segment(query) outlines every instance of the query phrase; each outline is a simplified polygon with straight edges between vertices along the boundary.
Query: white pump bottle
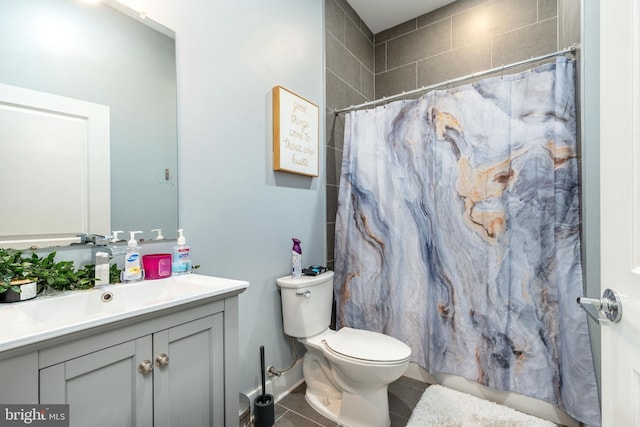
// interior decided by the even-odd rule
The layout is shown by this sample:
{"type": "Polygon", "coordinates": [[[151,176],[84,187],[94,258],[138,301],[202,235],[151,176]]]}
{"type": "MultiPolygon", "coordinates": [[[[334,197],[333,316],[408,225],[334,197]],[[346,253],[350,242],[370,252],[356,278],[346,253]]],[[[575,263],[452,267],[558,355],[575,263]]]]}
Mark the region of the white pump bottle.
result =
{"type": "Polygon", "coordinates": [[[122,272],[122,282],[134,282],[142,280],[143,274],[141,266],[140,249],[135,238],[136,234],[142,233],[142,231],[130,231],[130,240],[128,241],[127,250],[125,257],[125,261],[124,268],[122,272]]]}
{"type": "Polygon", "coordinates": [[[182,274],[191,273],[192,268],[190,256],[190,248],[186,244],[186,240],[183,233],[183,229],[179,229],[178,232],[177,245],[172,248],[172,273],[175,275],[182,274]]]}

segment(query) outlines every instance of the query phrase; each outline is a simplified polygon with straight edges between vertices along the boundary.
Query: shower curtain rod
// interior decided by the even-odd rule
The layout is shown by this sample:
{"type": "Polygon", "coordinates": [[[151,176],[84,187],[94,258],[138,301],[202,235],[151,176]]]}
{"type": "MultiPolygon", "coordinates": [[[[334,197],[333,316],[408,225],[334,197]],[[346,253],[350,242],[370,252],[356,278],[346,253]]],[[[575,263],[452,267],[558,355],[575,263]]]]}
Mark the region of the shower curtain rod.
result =
{"type": "Polygon", "coordinates": [[[404,92],[394,95],[371,101],[366,102],[341,109],[334,110],[335,115],[342,113],[360,109],[378,104],[392,101],[440,87],[459,83],[467,80],[485,76],[489,74],[498,72],[524,65],[536,62],[554,57],[568,54],[572,54],[579,48],[579,44],[574,44],[569,47],[562,50],[550,53],[502,66],[474,73],[460,77],[425,86],[409,91],[404,92]]]}

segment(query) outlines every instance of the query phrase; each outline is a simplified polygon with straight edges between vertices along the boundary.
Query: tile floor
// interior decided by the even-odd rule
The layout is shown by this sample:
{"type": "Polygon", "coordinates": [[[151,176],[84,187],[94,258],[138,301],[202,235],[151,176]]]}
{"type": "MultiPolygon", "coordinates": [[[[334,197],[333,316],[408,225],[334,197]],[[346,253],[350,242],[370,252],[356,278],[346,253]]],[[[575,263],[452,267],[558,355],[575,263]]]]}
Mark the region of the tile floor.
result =
{"type": "MultiPolygon", "coordinates": [[[[304,395],[306,388],[304,383],[276,404],[275,413],[275,422],[274,427],[335,427],[339,425],[322,416],[309,406],[305,400],[304,395]]],[[[391,427],[405,427],[413,409],[420,399],[428,384],[406,377],[401,377],[400,379],[389,385],[388,391],[391,422],[391,427]]]]}

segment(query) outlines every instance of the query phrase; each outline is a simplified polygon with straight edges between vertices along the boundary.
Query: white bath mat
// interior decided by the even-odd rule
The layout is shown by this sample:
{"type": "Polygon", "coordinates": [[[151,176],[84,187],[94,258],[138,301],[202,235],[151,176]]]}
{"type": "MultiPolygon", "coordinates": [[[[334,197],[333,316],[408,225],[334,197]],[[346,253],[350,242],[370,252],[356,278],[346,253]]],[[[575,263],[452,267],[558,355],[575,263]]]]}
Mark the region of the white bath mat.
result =
{"type": "Polygon", "coordinates": [[[554,423],[525,414],[510,408],[438,385],[432,385],[427,388],[414,410],[406,427],[426,427],[430,426],[447,427],[551,427],[558,426],[554,423]]]}

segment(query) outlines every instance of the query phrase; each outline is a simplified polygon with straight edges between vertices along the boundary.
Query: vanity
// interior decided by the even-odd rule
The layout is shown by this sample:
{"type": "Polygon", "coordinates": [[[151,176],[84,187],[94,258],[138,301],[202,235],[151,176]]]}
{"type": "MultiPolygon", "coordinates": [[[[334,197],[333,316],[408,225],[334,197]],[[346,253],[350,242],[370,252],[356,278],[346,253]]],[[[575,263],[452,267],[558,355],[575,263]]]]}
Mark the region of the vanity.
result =
{"type": "Polygon", "coordinates": [[[0,305],[0,395],[0,402],[4,404],[69,404],[70,426],[104,425],[123,426],[232,426],[238,424],[238,296],[249,286],[248,282],[190,274],[139,283],[113,285],[85,291],[69,291],[60,295],[40,297],[30,301],[0,305]]]}

